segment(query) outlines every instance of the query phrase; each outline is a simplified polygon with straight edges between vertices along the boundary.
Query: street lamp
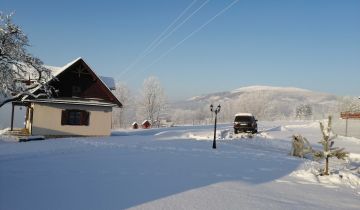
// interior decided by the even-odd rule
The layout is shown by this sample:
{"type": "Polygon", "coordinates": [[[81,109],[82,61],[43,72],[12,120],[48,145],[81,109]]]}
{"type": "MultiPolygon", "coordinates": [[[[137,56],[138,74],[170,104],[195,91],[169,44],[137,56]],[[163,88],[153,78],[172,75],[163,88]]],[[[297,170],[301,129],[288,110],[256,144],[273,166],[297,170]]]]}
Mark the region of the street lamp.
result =
{"type": "Polygon", "coordinates": [[[220,111],[221,107],[220,104],[214,109],[213,105],[211,103],[210,107],[210,111],[215,113],[215,117],[214,130],[214,135],[213,144],[212,148],[215,149],[216,149],[216,133],[217,119],[217,115],[220,111]]]}

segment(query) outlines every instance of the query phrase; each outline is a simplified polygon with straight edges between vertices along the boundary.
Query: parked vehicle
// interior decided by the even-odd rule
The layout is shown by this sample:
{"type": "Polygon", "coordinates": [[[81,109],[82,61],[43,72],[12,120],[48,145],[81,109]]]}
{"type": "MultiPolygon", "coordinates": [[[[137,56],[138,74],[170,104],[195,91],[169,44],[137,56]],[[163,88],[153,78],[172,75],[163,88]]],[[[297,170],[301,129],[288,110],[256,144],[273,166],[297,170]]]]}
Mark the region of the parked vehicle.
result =
{"type": "Polygon", "coordinates": [[[258,131],[257,125],[257,121],[254,116],[250,113],[239,113],[235,115],[234,124],[234,133],[236,134],[240,132],[246,132],[257,133],[258,131]]]}

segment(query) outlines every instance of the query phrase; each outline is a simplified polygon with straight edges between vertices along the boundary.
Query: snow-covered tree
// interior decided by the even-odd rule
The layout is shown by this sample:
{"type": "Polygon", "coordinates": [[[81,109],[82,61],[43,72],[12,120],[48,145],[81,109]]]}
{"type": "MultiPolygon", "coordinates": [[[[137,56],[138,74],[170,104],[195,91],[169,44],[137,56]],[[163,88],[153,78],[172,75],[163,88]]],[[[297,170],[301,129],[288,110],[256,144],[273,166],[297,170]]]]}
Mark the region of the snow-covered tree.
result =
{"type": "Polygon", "coordinates": [[[310,104],[302,104],[296,107],[296,118],[299,119],[310,119],[312,117],[313,113],[312,108],[310,104]]]}
{"type": "Polygon", "coordinates": [[[266,119],[273,113],[268,113],[269,105],[270,107],[269,101],[271,101],[271,97],[272,97],[268,92],[264,91],[254,91],[256,92],[246,93],[242,94],[241,98],[240,98],[235,102],[237,109],[236,107],[236,112],[245,112],[252,113],[256,118],[261,119],[266,119]]]}
{"type": "Polygon", "coordinates": [[[346,96],[341,99],[339,103],[339,111],[342,112],[360,112],[360,100],[356,97],[352,97],[346,96]]]}
{"type": "Polygon", "coordinates": [[[164,90],[161,86],[158,78],[152,76],[144,80],[143,87],[141,91],[141,97],[139,105],[144,118],[145,118],[150,121],[152,125],[156,125],[155,124],[159,125],[161,115],[164,114],[164,110],[166,109],[166,98],[164,90]]]}
{"type": "Polygon", "coordinates": [[[187,124],[193,124],[194,126],[195,122],[194,115],[195,115],[193,110],[181,109],[174,109],[170,117],[171,117],[171,121],[175,123],[176,124],[184,125],[187,124]]]}
{"type": "Polygon", "coordinates": [[[27,48],[29,45],[28,37],[24,34],[20,27],[14,24],[11,18],[13,14],[7,15],[0,13],[0,107],[9,102],[19,100],[24,96],[29,95],[35,98],[42,96],[51,96],[51,87],[47,86],[46,83],[51,75],[51,71],[44,67],[42,61],[27,52],[27,48]],[[42,94],[34,95],[32,91],[40,85],[42,94]]]}
{"type": "Polygon", "coordinates": [[[196,124],[203,125],[201,124],[206,124],[207,120],[206,122],[208,116],[210,115],[208,114],[211,114],[208,107],[204,108],[205,107],[201,108],[197,108],[199,109],[195,110],[194,115],[194,121],[195,119],[194,123],[196,124]]]}
{"type": "Polygon", "coordinates": [[[334,139],[336,139],[338,135],[334,135],[331,128],[331,124],[332,120],[331,116],[329,116],[327,126],[324,126],[322,122],[320,122],[320,127],[322,134],[322,139],[319,143],[323,145],[323,151],[318,151],[314,152],[314,157],[317,159],[325,159],[325,168],[323,173],[321,174],[325,175],[329,175],[329,158],[333,157],[337,157],[339,159],[344,159],[348,156],[348,152],[344,151],[344,148],[339,148],[333,147],[334,143],[334,139]]]}
{"type": "MultiPolygon", "coordinates": [[[[232,100],[229,100],[221,102],[221,112],[219,114],[219,122],[232,122],[236,113],[234,110],[236,110],[235,107],[236,107],[234,102],[232,100]]],[[[214,102],[213,104],[217,103],[218,102],[214,102]]]]}
{"type": "Polygon", "coordinates": [[[115,96],[120,100],[123,106],[122,108],[114,108],[113,111],[113,116],[112,118],[114,127],[123,128],[129,127],[135,120],[136,118],[134,102],[134,100],[131,93],[129,89],[124,83],[118,82],[116,84],[116,88],[114,92],[115,96]]]}

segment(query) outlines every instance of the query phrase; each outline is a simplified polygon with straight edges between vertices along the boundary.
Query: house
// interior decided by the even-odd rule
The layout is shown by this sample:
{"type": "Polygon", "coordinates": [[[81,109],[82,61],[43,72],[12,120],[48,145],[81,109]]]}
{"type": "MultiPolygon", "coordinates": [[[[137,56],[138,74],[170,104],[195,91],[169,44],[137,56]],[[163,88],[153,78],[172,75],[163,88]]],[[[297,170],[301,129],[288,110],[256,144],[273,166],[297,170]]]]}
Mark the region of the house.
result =
{"type": "MultiPolygon", "coordinates": [[[[53,98],[37,98],[25,97],[19,102],[14,102],[13,105],[19,105],[27,107],[25,123],[25,129],[32,135],[57,136],[103,136],[110,135],[112,118],[112,107],[122,107],[121,103],[110,90],[114,85],[110,78],[103,77],[102,80],[81,57],[60,68],[54,67],[49,67],[52,71],[54,77],[49,80],[48,84],[54,88],[53,98]],[[107,87],[109,80],[111,84],[107,87]]],[[[41,86],[33,91],[35,95],[41,93],[41,86]]]]}
{"type": "Polygon", "coordinates": [[[147,129],[151,128],[151,124],[149,120],[145,120],[144,122],[143,120],[142,127],[143,129],[147,129]]]}

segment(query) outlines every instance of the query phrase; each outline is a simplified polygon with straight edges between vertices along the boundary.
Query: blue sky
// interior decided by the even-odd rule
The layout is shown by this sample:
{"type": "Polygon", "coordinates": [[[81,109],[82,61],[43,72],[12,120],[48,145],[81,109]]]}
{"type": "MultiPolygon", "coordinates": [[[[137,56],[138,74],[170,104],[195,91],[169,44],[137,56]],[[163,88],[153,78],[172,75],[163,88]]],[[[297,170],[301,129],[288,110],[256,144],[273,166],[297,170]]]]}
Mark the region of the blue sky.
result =
{"type": "Polygon", "coordinates": [[[61,66],[78,57],[83,57],[90,66],[100,75],[111,76],[126,83],[134,92],[140,89],[144,79],[150,76],[158,77],[169,98],[173,100],[214,92],[232,90],[243,86],[254,85],[290,86],[343,95],[360,95],[360,0],[241,0],[191,36],[190,35],[235,0],[164,0],[80,1],[0,0],[0,10],[4,12],[16,11],[14,21],[21,26],[30,39],[31,46],[28,51],[41,58],[48,65],[61,66]],[[130,66],[137,58],[193,1],[192,6],[173,28],[184,20],[203,3],[203,7],[146,56],[136,62],[136,65],[130,66]]]}

